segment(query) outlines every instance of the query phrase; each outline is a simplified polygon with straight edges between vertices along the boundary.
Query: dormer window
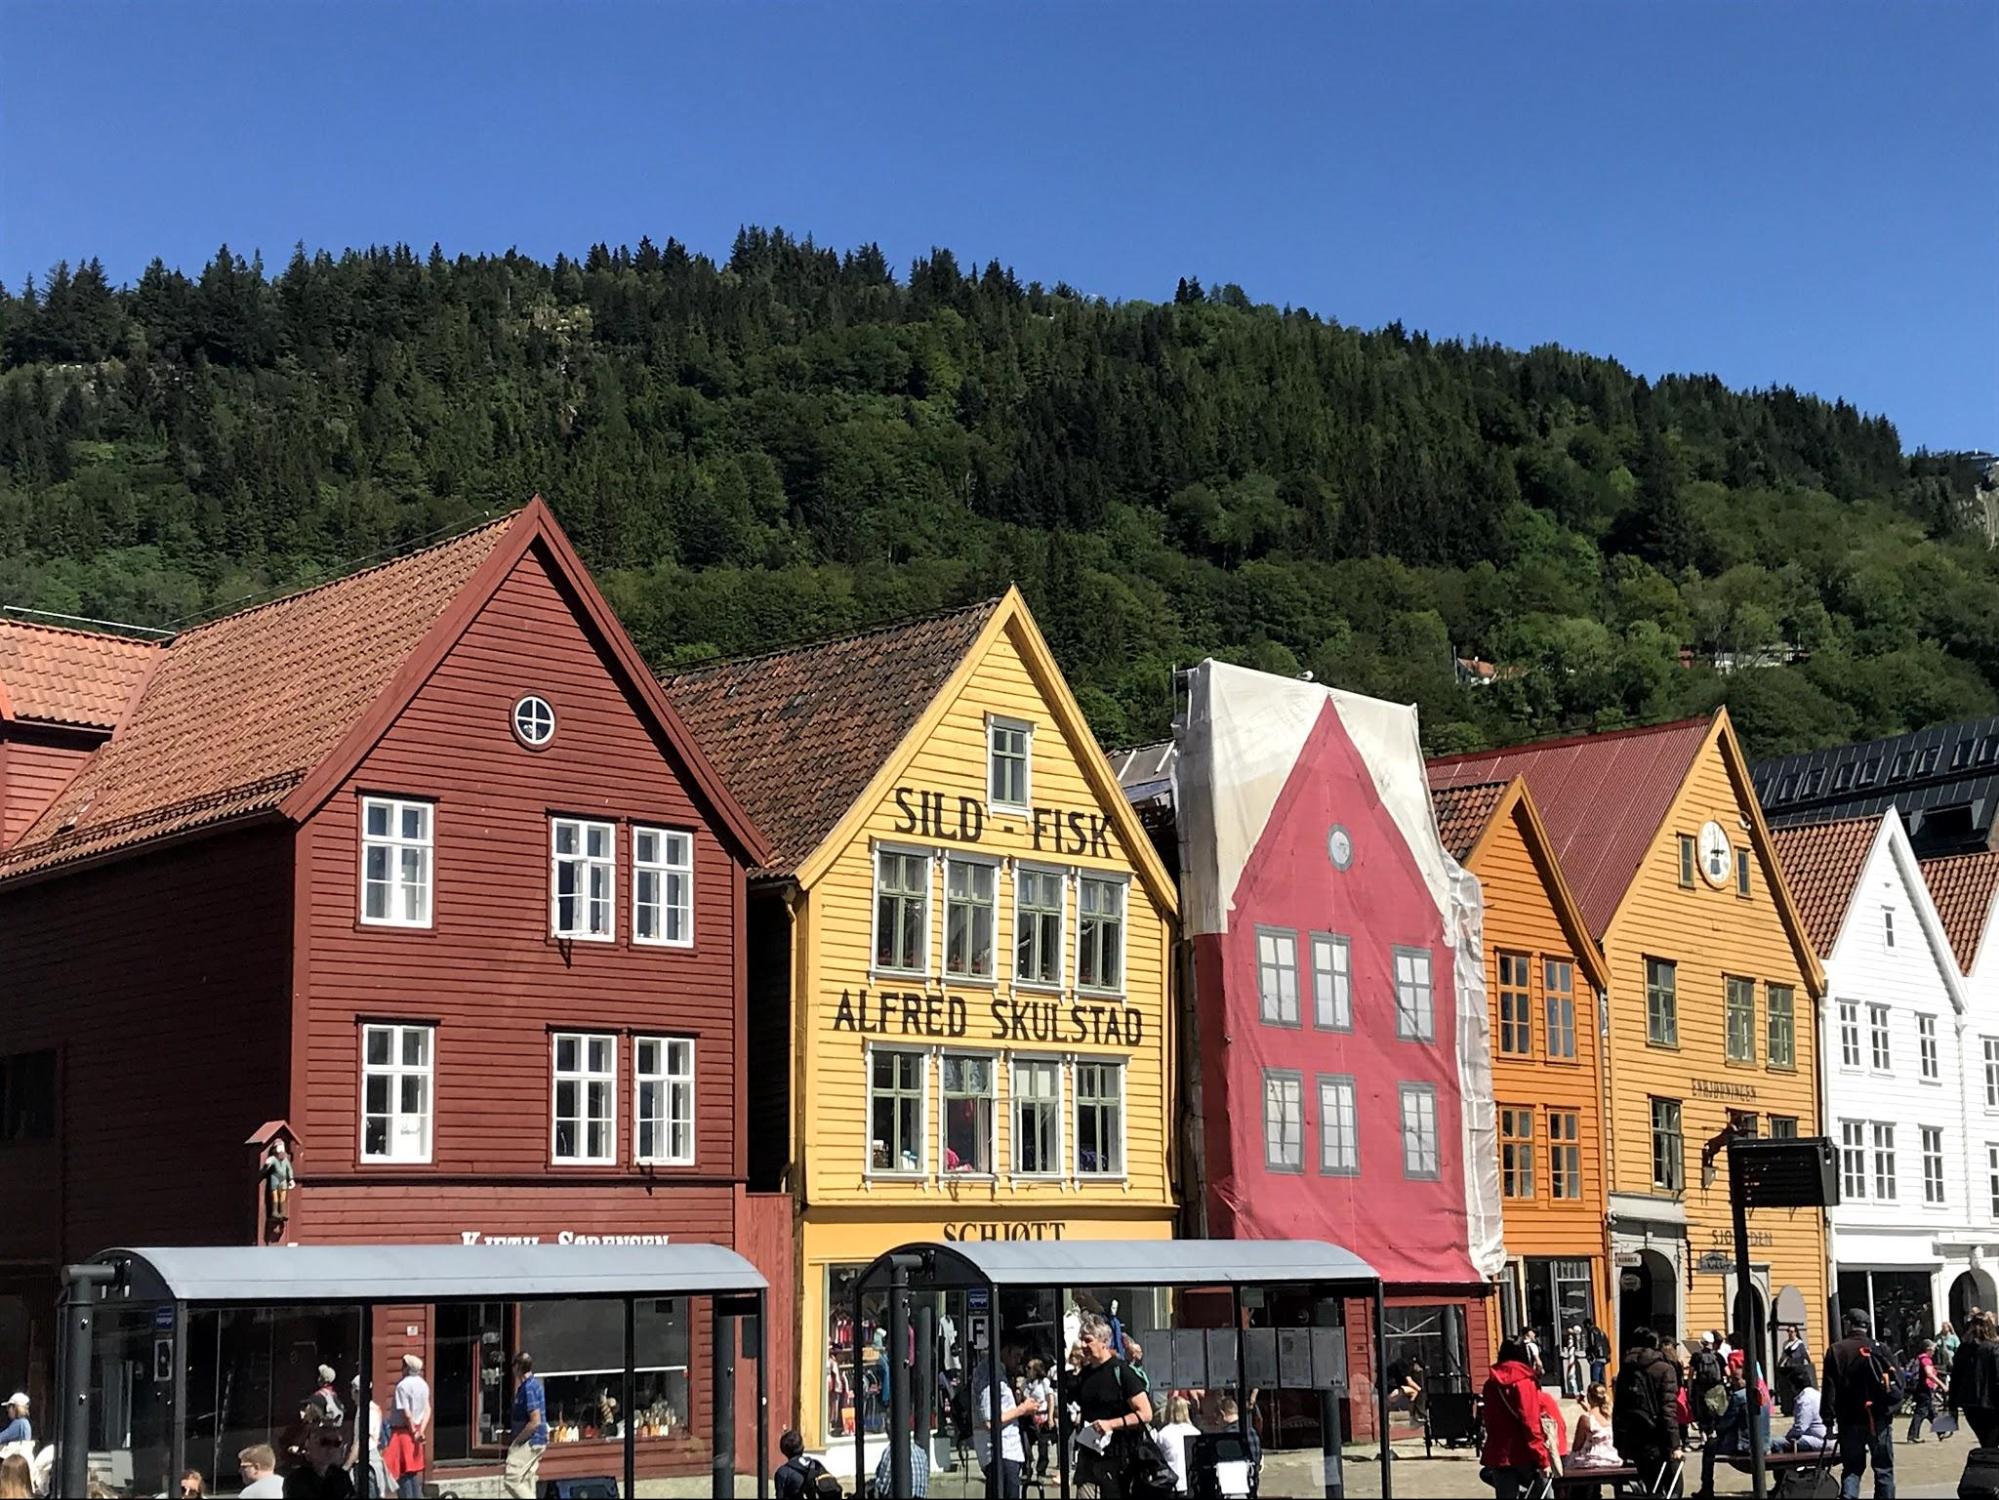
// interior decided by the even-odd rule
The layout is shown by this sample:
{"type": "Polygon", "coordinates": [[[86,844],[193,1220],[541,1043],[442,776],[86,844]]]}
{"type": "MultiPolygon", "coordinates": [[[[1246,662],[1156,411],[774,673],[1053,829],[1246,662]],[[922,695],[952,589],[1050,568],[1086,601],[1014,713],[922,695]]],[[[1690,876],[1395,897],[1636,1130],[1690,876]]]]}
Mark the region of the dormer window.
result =
{"type": "Polygon", "coordinates": [[[1890,774],[1890,779],[1898,779],[1907,775],[1913,763],[1914,753],[1910,750],[1903,750],[1895,756],[1890,774]]]}
{"type": "Polygon", "coordinates": [[[1923,750],[1917,768],[1917,775],[1928,775],[1935,771],[1941,755],[1941,747],[1937,745],[1931,745],[1923,750]]]}

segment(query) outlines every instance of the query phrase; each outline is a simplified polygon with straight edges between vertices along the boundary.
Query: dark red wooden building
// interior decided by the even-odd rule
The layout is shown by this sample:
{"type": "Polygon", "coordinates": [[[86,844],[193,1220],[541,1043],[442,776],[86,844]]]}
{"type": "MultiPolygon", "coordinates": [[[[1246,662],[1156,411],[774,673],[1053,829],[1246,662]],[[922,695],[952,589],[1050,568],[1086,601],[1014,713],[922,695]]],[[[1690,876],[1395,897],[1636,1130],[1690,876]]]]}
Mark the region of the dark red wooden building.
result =
{"type": "MultiPolygon", "coordinates": [[[[46,1395],[57,1267],[112,1244],[244,1243],[267,1231],[256,1144],[277,1125],[295,1134],[297,1183],[281,1238],[298,1242],[437,1242],[642,1236],[788,1248],[788,1225],[763,1223],[743,1190],[743,869],[765,857],[759,836],[686,734],[543,502],[383,566],[191,629],[161,647],[92,644],[69,653],[123,674],[92,692],[95,735],[0,855],[0,948],[7,956],[7,1062],[30,1086],[0,1148],[0,1304],[31,1325],[29,1389],[46,1395]]],[[[603,1376],[594,1372],[583,1308],[498,1307],[386,1313],[375,1330],[377,1388],[384,1396],[403,1352],[424,1354],[437,1408],[434,1463],[491,1463],[505,1437],[508,1351],[534,1348],[560,1435],[543,1475],[604,1470],[589,1448],[603,1376]]],[[[654,1447],[647,1468],[702,1460],[706,1323],[664,1303],[643,1315],[638,1421],[654,1447]]],[[[278,1405],[321,1357],[349,1375],[338,1327],[268,1329],[269,1384],[278,1405]]],[[[218,1461],[290,1414],[233,1407],[224,1370],[190,1370],[190,1417],[212,1397],[218,1461]]]]}

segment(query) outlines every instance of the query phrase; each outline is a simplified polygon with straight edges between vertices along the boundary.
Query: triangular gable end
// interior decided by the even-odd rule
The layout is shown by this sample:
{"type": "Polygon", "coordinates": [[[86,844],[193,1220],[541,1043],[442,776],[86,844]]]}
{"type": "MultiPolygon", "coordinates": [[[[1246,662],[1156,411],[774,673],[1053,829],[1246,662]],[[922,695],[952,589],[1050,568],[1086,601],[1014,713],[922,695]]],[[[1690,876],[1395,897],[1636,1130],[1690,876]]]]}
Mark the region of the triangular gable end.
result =
{"type": "MultiPolygon", "coordinates": [[[[1967,1001],[1956,957],[1898,811],[1892,807],[1885,812],[1875,842],[1861,868],[1863,877],[1884,846],[1913,908],[1939,974],[1960,1017],[1967,1013],[1967,1001]]],[[[1859,905],[1851,901],[1834,952],[1843,941],[1859,905]]]]}
{"type": "Polygon", "coordinates": [[[337,791],[406,708],[523,558],[537,545],[556,580],[580,606],[584,630],[606,655],[613,675],[638,701],[644,719],[681,763],[698,794],[709,804],[747,863],[754,865],[770,858],[765,841],[680,720],[543,499],[537,494],[511,523],[504,539],[483,561],[443,615],[436,620],[361,717],[280,805],[281,815],[300,823],[337,791]]]}
{"type": "Polygon", "coordinates": [[[1480,856],[1503,821],[1517,818],[1523,826],[1523,836],[1529,853],[1548,888],[1555,913],[1578,964],[1600,995],[1609,988],[1609,978],[1598,944],[1589,930],[1555,854],[1554,845],[1523,776],[1515,775],[1462,863],[1475,873],[1480,856]]]}

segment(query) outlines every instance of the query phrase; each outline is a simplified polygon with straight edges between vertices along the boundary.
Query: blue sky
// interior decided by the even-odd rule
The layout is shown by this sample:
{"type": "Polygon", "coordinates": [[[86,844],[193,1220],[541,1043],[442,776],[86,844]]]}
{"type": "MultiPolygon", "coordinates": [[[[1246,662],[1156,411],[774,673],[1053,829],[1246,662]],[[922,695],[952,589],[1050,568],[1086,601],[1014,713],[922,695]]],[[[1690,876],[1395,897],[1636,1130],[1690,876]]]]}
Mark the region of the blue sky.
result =
{"type": "Polygon", "coordinates": [[[156,255],[193,270],[222,242],[280,266],[292,248],[404,240],[424,249],[554,251],[671,235],[721,257],[740,223],[778,224],[840,247],[875,239],[899,266],[934,244],[1109,296],[1160,299],[1186,274],[1369,327],[1388,322],[1523,346],[1550,341],[1617,357],[1642,372],[1712,371],[1736,386],[1784,382],[1891,415],[1909,446],[1999,448],[1999,4],[1375,4],[1371,5],[865,4],[366,3],[154,4],[9,0],[0,67],[0,280],[94,254],[122,281],[156,255]]]}

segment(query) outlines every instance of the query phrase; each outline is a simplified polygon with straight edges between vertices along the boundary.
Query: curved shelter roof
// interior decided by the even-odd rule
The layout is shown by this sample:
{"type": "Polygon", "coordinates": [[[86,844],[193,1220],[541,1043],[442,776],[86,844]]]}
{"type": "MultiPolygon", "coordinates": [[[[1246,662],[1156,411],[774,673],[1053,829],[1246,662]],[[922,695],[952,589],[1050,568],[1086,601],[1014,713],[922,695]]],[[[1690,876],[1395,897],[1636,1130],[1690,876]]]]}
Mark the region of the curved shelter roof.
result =
{"type": "Polygon", "coordinates": [[[924,1256],[932,1262],[931,1280],[948,1286],[986,1282],[996,1287],[1105,1286],[1206,1286],[1344,1282],[1374,1286],[1380,1279],[1373,1266],[1352,1252],[1322,1240],[1053,1240],[925,1242],[907,1244],[878,1257],[863,1279],[885,1272],[890,1257],[903,1254],[924,1256]]]}

